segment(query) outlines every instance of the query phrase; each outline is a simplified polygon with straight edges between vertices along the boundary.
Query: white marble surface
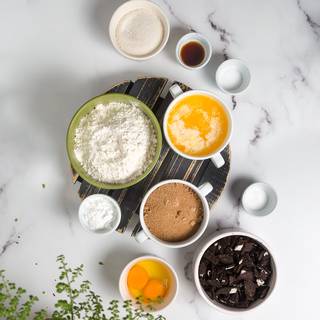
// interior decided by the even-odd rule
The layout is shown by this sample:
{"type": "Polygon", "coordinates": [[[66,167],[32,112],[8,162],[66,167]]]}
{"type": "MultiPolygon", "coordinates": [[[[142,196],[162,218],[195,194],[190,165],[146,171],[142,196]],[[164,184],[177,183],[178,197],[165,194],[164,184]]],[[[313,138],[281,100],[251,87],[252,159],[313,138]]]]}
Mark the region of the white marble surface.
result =
{"type": "Polygon", "coordinates": [[[42,296],[42,304],[52,306],[52,289],[57,272],[54,257],[63,252],[72,264],[85,263],[87,276],[105,299],[118,298],[117,281],[121,268],[132,258],[142,253],[156,253],[171,262],[179,274],[181,285],[177,301],[164,313],[170,319],[200,320],[217,319],[318,319],[318,311],[320,256],[319,252],[320,110],[320,2],[315,0],[284,0],[280,1],[228,0],[157,0],[171,19],[172,35],[166,48],[160,55],[148,61],[139,63],[122,58],[112,47],[107,36],[107,23],[113,11],[122,2],[113,0],[0,0],[0,103],[1,107],[0,128],[0,268],[5,268],[9,277],[34,293],[42,296]],[[205,304],[196,292],[193,283],[184,277],[184,268],[190,262],[195,246],[181,250],[167,250],[149,242],[143,245],[136,244],[128,232],[105,237],[84,232],[77,219],[78,196],[72,184],[65,149],[66,127],[75,110],[87,99],[102,92],[116,82],[144,75],[164,76],[185,82],[193,87],[217,91],[213,80],[214,70],[223,57],[239,57],[247,62],[252,72],[252,83],[247,92],[232,100],[227,97],[234,115],[235,127],[232,143],[232,169],[225,191],[213,210],[208,235],[218,228],[239,225],[261,237],[269,243],[278,259],[279,276],[277,289],[265,305],[251,313],[231,316],[219,313],[205,304]],[[211,40],[214,51],[212,62],[202,71],[187,71],[178,65],[174,57],[174,49],[177,38],[190,28],[203,33],[211,40]],[[250,179],[270,182],[278,192],[279,202],[277,209],[272,215],[262,218],[254,218],[241,211],[236,203],[241,183],[250,179]]]}

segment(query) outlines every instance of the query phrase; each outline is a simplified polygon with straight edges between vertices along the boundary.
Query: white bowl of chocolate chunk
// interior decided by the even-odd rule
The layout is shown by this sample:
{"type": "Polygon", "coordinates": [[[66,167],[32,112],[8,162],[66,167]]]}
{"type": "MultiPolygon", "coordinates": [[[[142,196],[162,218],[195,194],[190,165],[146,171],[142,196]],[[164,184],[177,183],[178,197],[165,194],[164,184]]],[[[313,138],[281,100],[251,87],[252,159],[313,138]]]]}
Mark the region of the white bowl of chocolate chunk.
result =
{"type": "Polygon", "coordinates": [[[265,242],[254,235],[238,229],[225,229],[217,233],[206,242],[195,255],[194,264],[194,278],[196,286],[200,294],[208,304],[224,312],[243,312],[251,310],[264,303],[271,294],[275,286],[277,275],[275,259],[271,252],[269,247],[265,242]]]}

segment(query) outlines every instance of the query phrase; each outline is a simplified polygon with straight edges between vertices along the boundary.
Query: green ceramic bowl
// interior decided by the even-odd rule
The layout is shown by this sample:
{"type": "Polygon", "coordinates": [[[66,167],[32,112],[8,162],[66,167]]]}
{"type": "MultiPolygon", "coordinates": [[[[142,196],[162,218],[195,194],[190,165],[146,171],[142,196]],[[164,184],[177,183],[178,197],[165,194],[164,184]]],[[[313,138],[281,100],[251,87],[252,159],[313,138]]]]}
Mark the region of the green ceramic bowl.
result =
{"type": "Polygon", "coordinates": [[[93,98],[80,107],[72,119],[67,132],[67,151],[70,162],[74,170],[86,181],[96,187],[106,189],[118,189],[127,188],[134,185],[146,177],[154,167],[159,158],[162,146],[162,135],[159,123],[152,111],[141,101],[131,96],[125,94],[111,93],[110,94],[106,94],[93,98]],[[91,177],[82,167],[75,155],[74,150],[74,141],[75,131],[79,124],[80,120],[94,108],[97,104],[107,104],[111,102],[134,103],[138,107],[146,114],[151,121],[154,127],[157,139],[157,146],[155,156],[151,164],[147,168],[143,174],[130,182],[122,184],[112,184],[101,182],[91,177]]]}

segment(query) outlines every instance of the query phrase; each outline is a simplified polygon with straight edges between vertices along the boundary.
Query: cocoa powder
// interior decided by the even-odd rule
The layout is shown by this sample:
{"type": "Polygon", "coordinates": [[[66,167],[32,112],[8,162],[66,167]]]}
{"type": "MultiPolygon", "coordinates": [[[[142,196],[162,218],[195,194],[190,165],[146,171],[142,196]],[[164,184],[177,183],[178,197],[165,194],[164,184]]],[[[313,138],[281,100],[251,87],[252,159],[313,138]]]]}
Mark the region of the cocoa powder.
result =
{"type": "Polygon", "coordinates": [[[171,183],[160,186],[151,193],[146,202],[144,208],[144,220],[151,233],[156,237],[164,241],[173,242],[177,242],[185,240],[189,238],[196,233],[203,219],[203,207],[202,202],[197,193],[187,186],[181,183],[171,183]]]}

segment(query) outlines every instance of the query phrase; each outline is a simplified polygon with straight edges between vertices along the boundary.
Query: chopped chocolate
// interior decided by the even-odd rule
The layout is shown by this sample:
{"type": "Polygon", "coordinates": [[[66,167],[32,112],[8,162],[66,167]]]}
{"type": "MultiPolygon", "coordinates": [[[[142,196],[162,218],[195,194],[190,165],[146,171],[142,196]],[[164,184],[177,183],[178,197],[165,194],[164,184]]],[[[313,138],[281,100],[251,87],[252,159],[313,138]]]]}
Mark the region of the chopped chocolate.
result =
{"type": "Polygon", "coordinates": [[[215,291],[216,295],[220,296],[218,295],[229,295],[231,288],[229,287],[222,287],[224,288],[219,288],[216,292],[215,291]]]}
{"type": "Polygon", "coordinates": [[[264,299],[266,296],[268,292],[269,288],[268,286],[264,286],[257,289],[258,296],[260,299],[264,299]]]}
{"type": "Polygon", "coordinates": [[[199,275],[202,279],[206,273],[207,269],[207,264],[202,260],[204,259],[202,259],[199,266],[199,275]]]}
{"type": "Polygon", "coordinates": [[[236,279],[237,279],[237,281],[245,280],[249,280],[254,281],[254,275],[252,271],[244,269],[242,269],[240,273],[236,279]]]}
{"type": "Polygon", "coordinates": [[[239,294],[237,293],[233,294],[231,294],[229,299],[229,303],[232,305],[237,305],[239,302],[239,294]]]}
{"type": "Polygon", "coordinates": [[[225,265],[228,265],[233,264],[233,256],[231,255],[223,254],[218,256],[219,262],[225,265]]]}
{"type": "Polygon", "coordinates": [[[257,286],[253,281],[249,280],[244,280],[244,285],[245,293],[246,295],[249,300],[253,300],[254,299],[257,286]]]}
{"type": "Polygon", "coordinates": [[[210,299],[233,308],[248,308],[251,304],[260,299],[264,299],[268,292],[273,274],[270,253],[259,243],[255,240],[251,238],[243,236],[231,236],[220,239],[209,247],[204,254],[200,262],[199,269],[199,275],[200,283],[210,299]]]}

